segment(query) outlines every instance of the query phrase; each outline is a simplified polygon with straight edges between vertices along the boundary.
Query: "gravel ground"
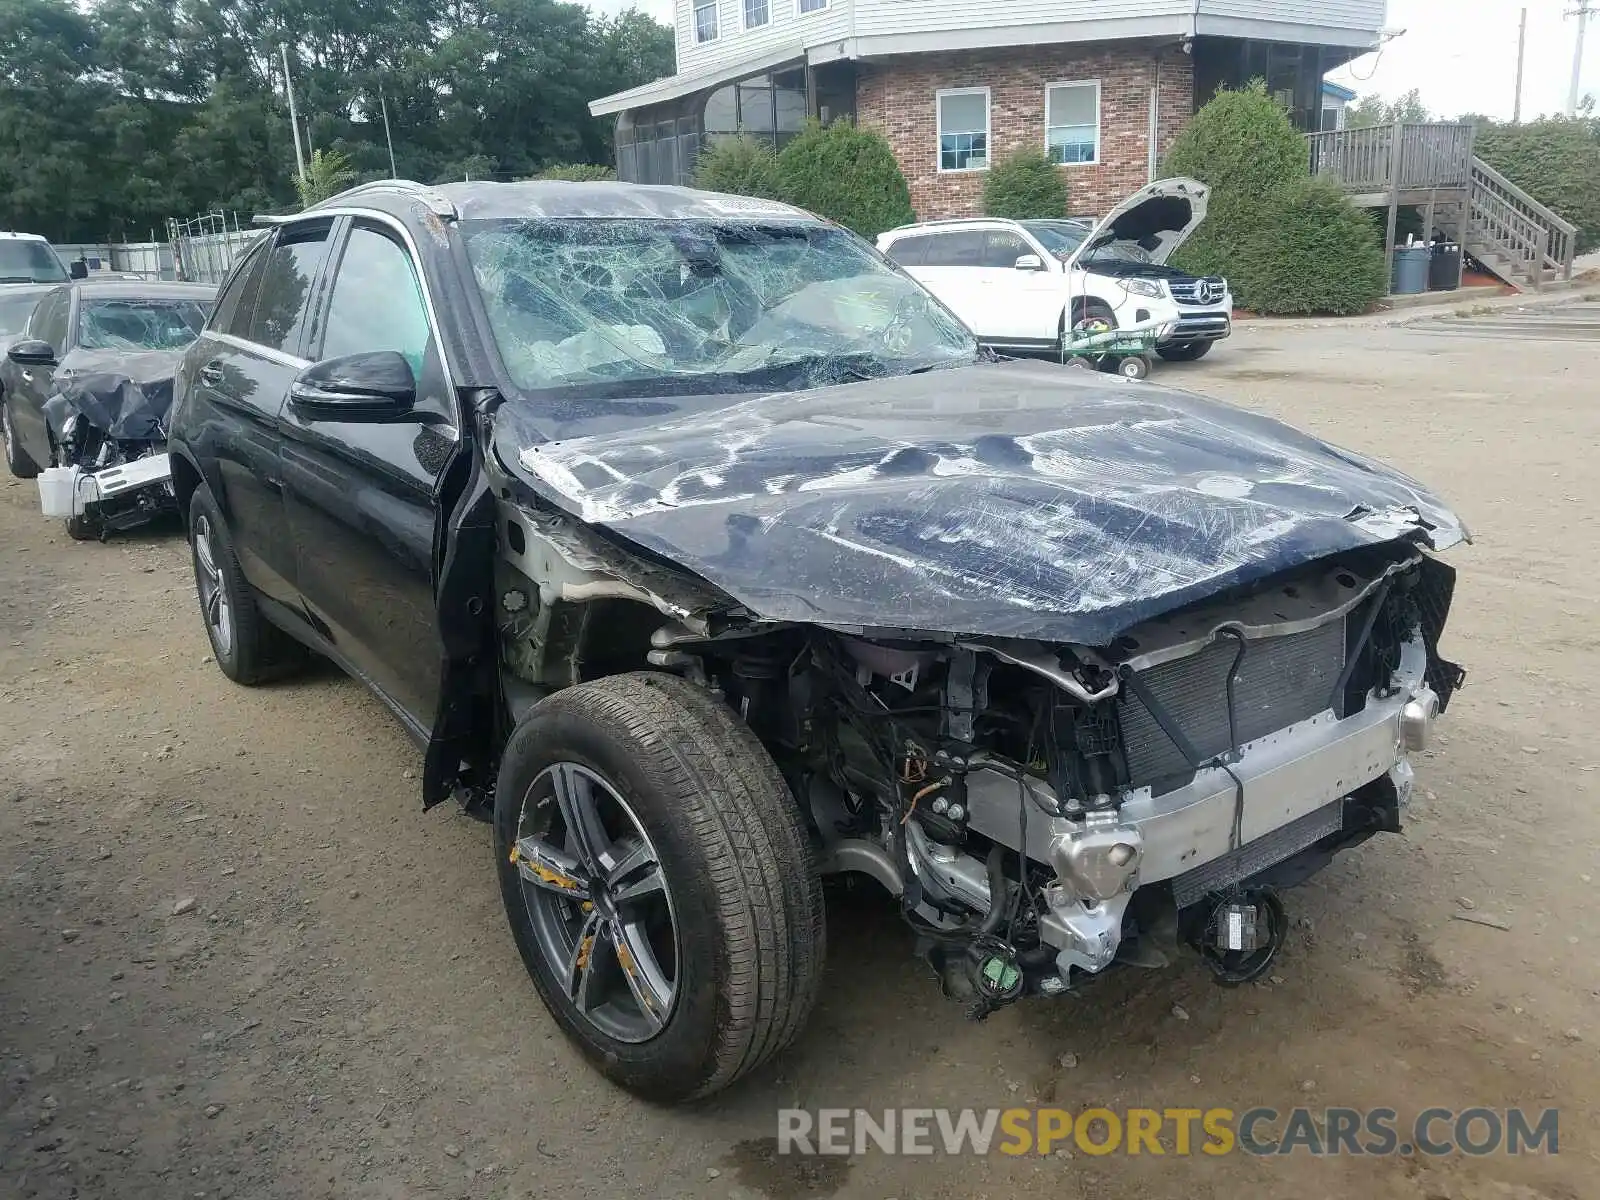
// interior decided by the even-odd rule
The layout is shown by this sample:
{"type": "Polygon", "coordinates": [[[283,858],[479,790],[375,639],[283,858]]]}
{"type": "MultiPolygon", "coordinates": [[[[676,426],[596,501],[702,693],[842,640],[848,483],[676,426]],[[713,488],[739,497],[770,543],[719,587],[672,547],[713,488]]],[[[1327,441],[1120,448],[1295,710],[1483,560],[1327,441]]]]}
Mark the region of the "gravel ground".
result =
{"type": "MultiPolygon", "coordinates": [[[[210,661],[180,535],[151,530],[104,545],[75,543],[36,514],[33,486],[0,482],[0,1196],[39,1197],[591,1197],[1212,1198],[1360,1195],[1365,1200],[1571,1200],[1594,1195],[1600,926],[1594,907],[1600,754],[1593,736],[1600,645],[1591,566],[1600,555],[1600,427],[1593,338],[1546,339],[1535,322],[1481,336],[1456,323],[1282,328],[1253,323],[1201,365],[1158,368],[1158,379],[1235,400],[1398,463],[1455,499],[1479,539],[1451,555],[1463,573],[1447,649],[1472,671],[1437,744],[1419,763],[1419,794],[1405,835],[1368,842],[1289,897],[1297,927],[1271,981],[1233,991],[1215,988],[1196,964],[1118,973],[1077,999],[1023,1003],[975,1025],[944,1000],[886,906],[866,890],[833,898],[825,998],[798,1046],[764,1073],[698,1109],[656,1110],[609,1087],[571,1053],[537,1002],[504,927],[484,827],[446,811],[420,812],[420,758],[379,704],[334,671],[251,692],[228,685],[210,661]],[[1180,1106],[1561,1106],[1560,1156],[1308,1159],[1127,1157],[778,1159],[770,1153],[780,1106],[1008,1106],[1180,1106]],[[1506,930],[1454,918],[1491,914],[1506,930]]],[[[1566,324],[1597,314],[1567,305],[1566,324]]]]}

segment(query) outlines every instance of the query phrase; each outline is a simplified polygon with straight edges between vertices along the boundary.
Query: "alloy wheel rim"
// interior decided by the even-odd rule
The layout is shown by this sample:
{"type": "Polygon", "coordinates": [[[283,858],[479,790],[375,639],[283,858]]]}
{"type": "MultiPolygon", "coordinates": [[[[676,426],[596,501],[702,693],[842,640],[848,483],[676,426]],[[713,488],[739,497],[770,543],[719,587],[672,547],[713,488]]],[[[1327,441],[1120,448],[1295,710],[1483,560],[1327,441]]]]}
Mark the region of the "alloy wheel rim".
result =
{"type": "Polygon", "coordinates": [[[194,544],[197,583],[202,611],[217,652],[221,655],[230,653],[233,639],[231,606],[228,601],[220,569],[213,532],[207,517],[202,514],[196,522],[194,544]]]}
{"type": "Polygon", "coordinates": [[[659,1035],[673,1014],[680,973],[679,938],[670,890],[658,854],[634,811],[607,780],[583,765],[562,761],[548,766],[534,780],[523,797],[510,858],[518,872],[524,901],[541,957],[577,1014],[606,1036],[625,1043],[643,1043],[659,1035]]]}

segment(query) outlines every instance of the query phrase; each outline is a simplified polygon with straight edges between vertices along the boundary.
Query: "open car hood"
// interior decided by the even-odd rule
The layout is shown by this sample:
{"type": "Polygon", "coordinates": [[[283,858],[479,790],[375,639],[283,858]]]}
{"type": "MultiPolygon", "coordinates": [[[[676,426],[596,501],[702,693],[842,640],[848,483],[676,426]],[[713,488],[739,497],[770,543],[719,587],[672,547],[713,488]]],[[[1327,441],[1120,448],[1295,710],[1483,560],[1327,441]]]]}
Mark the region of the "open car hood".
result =
{"type": "Polygon", "coordinates": [[[1205,219],[1209,193],[1207,186],[1192,178],[1176,177],[1154,182],[1138,190],[1104,216],[1076,252],[1075,258],[1080,258],[1098,248],[1118,241],[1137,246],[1153,264],[1164,265],[1182,244],[1205,219]]]}
{"type": "Polygon", "coordinates": [[[1414,480],[1268,419],[1193,395],[1043,362],[985,364],[776,395],[655,400],[574,402],[558,423],[543,406],[511,400],[495,413],[494,448],[499,459],[541,498],[705,579],[761,617],[834,625],[1104,644],[1142,620],[1331,554],[1402,538],[1442,550],[1467,535],[1449,508],[1414,480]]]}

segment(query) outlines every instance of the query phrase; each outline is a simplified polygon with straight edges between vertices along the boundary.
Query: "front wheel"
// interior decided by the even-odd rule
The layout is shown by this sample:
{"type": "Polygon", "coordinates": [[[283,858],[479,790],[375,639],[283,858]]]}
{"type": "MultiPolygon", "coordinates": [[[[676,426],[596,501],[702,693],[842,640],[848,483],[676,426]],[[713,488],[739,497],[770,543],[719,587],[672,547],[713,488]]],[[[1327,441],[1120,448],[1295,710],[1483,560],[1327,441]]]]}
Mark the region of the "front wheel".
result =
{"type": "Polygon", "coordinates": [[[101,538],[104,527],[100,519],[84,514],[79,514],[66,519],[65,524],[67,534],[73,541],[96,541],[101,538]]]}
{"type": "Polygon", "coordinates": [[[536,988],[565,1033],[602,1073],[628,1090],[655,1101],[676,1102],[709,1096],[756,1068],[795,1039],[817,997],[824,952],[824,910],[811,843],[798,806],[764,747],[717,697],[674,676],[634,673],[597,680],[558,692],[532,709],[507,742],[496,786],[495,845],[502,894],[514,938],[536,988]]]}
{"type": "Polygon", "coordinates": [[[217,665],[230,680],[250,687],[290,672],[307,660],[306,650],[263,618],[250,585],[245,579],[218,506],[208,487],[202,482],[191,499],[188,521],[199,605],[217,665]]]}
{"type": "Polygon", "coordinates": [[[7,466],[14,478],[25,480],[34,479],[39,475],[40,469],[22,447],[14,427],[9,401],[0,397],[0,438],[3,442],[7,466]]]}
{"type": "Polygon", "coordinates": [[[1195,341],[1156,348],[1158,353],[1167,362],[1191,362],[1200,360],[1208,354],[1214,345],[1214,341],[1195,341]]]}

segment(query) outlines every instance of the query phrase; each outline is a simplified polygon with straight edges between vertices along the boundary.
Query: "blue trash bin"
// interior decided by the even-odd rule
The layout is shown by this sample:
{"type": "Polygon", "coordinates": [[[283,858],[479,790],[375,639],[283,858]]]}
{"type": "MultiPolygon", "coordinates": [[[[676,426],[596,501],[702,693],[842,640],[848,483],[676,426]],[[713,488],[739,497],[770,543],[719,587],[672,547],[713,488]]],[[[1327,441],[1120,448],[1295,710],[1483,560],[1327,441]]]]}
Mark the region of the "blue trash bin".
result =
{"type": "Polygon", "coordinates": [[[1432,248],[1424,244],[1395,248],[1391,288],[1392,295],[1412,295],[1427,291],[1432,248]]]}

